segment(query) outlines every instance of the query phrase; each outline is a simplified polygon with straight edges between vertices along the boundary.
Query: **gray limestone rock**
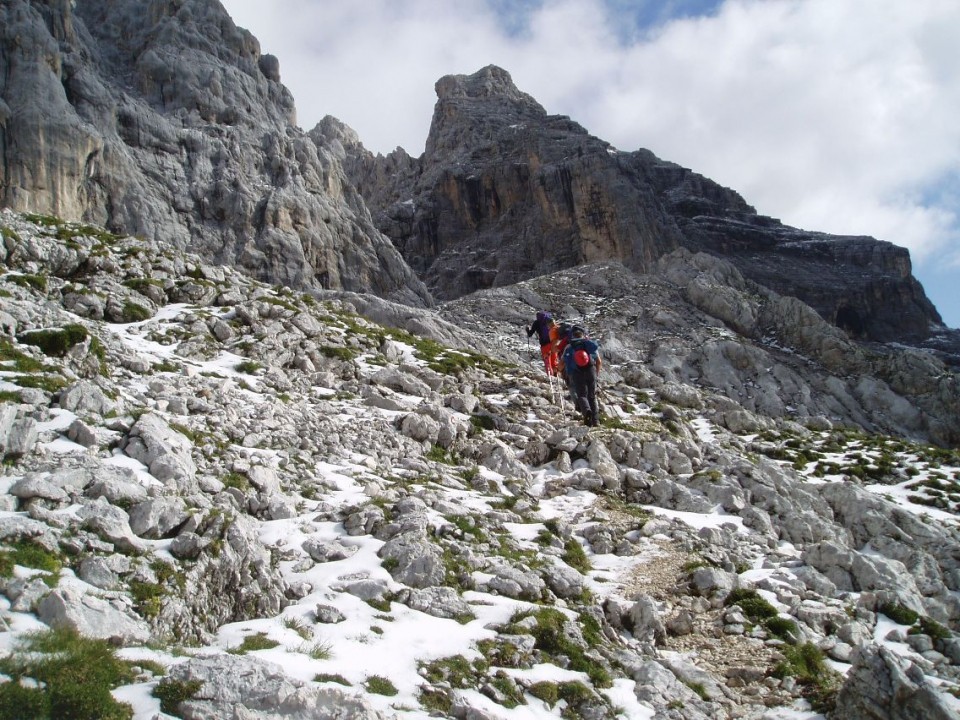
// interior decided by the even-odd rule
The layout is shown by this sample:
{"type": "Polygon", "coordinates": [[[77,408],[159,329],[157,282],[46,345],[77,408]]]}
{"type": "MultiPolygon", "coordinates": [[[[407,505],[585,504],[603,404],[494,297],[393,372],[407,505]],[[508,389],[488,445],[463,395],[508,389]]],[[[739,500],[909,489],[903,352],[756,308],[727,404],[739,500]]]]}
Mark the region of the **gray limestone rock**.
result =
{"type": "Polygon", "coordinates": [[[15,579],[7,583],[4,592],[11,602],[10,609],[15,612],[31,613],[36,611],[39,604],[50,592],[50,587],[39,577],[24,579],[15,579]]]}
{"type": "Polygon", "coordinates": [[[345,559],[350,557],[357,552],[358,548],[355,546],[348,546],[336,541],[324,541],[317,538],[309,538],[303,542],[302,546],[309,556],[316,562],[320,563],[331,562],[345,559]]]}
{"type": "Polygon", "coordinates": [[[191,456],[191,444],[187,437],[173,429],[157,414],[147,413],[139,418],[131,429],[123,449],[127,454],[143,463],[158,480],[169,483],[179,491],[187,494],[197,492],[196,475],[197,468],[191,456]]]}
{"type": "Polygon", "coordinates": [[[701,595],[725,594],[739,586],[739,581],[737,575],[714,567],[700,567],[695,569],[691,575],[691,585],[694,590],[701,595]]]}
{"type": "Polygon", "coordinates": [[[155,539],[165,537],[185,522],[189,517],[185,503],[180,497],[173,496],[148,499],[133,506],[129,512],[129,521],[132,532],[141,537],[155,539]]]}
{"type": "Polygon", "coordinates": [[[176,711],[184,717],[203,718],[210,720],[235,720],[241,717],[254,717],[270,720],[313,718],[317,720],[380,720],[384,718],[368,701],[336,689],[301,682],[290,678],[280,666],[249,655],[221,654],[208,657],[194,658],[170,667],[170,671],[160,684],[195,684],[200,688],[193,696],[179,703],[176,711]]]}
{"type": "Polygon", "coordinates": [[[467,618],[473,615],[471,607],[452,587],[431,587],[430,588],[403,590],[396,599],[414,609],[439,618],[467,618]]]}
{"type": "Polygon", "coordinates": [[[419,306],[431,304],[429,294],[388,239],[376,231],[365,205],[341,168],[341,161],[297,128],[292,96],[280,82],[276,57],[262,54],[254,36],[234,24],[220,4],[213,2],[178,3],[147,13],[136,0],[57,2],[53,11],[24,0],[11,0],[0,7],[0,72],[5,78],[2,106],[5,179],[0,200],[7,207],[101,223],[121,232],[159,239],[173,247],[193,249],[210,260],[229,261],[262,280],[299,288],[330,288],[374,293],[419,306]]]}
{"type": "Polygon", "coordinates": [[[61,587],[53,591],[39,604],[38,615],[41,620],[52,627],[70,628],[85,636],[109,640],[118,644],[144,643],[152,636],[148,624],[132,614],[129,608],[118,602],[99,598],[91,594],[61,587]]]}
{"type": "Polygon", "coordinates": [[[105,465],[96,471],[95,479],[84,491],[86,496],[93,499],[103,497],[113,504],[127,506],[143,501],[147,499],[147,491],[140,483],[133,471],[125,468],[117,468],[105,465]]]}
{"type": "Polygon", "coordinates": [[[325,624],[334,624],[345,621],[346,617],[340,610],[333,606],[324,604],[318,604],[315,611],[317,622],[325,624]]]}
{"type": "Polygon", "coordinates": [[[428,588],[442,585],[445,573],[442,552],[438,546],[415,532],[405,532],[391,539],[378,552],[384,560],[391,559],[390,572],[394,579],[412,588],[428,588]]]}
{"type": "Polygon", "coordinates": [[[556,558],[547,557],[545,566],[541,573],[542,577],[551,591],[559,597],[568,599],[581,597],[585,586],[584,577],[580,572],[556,558]]]}
{"type": "Polygon", "coordinates": [[[117,589],[120,581],[119,576],[104,558],[94,556],[85,558],[81,561],[78,573],[79,577],[86,582],[101,589],[108,590],[117,589]]]}
{"type": "Polygon", "coordinates": [[[511,566],[499,564],[489,570],[494,575],[487,583],[488,587],[493,591],[505,596],[518,599],[535,600],[539,599],[546,586],[542,579],[532,572],[527,572],[511,566]]]}
{"type": "Polygon", "coordinates": [[[835,713],[838,717],[867,718],[874,720],[945,720],[956,718],[957,714],[940,692],[925,678],[923,672],[915,665],[896,655],[887,648],[870,645],[859,648],[853,655],[853,665],[837,697],[835,713]]]}
{"type": "MultiPolygon", "coordinates": [[[[887,342],[894,337],[928,338],[941,320],[909,270],[909,259],[904,249],[866,237],[841,237],[801,231],[759,214],[737,194],[687,169],[659,159],[647,150],[617,151],[566,117],[551,115],[535,100],[518,89],[504,69],[488,65],[471,75],[446,75],[436,83],[437,101],[424,155],[415,160],[400,149],[386,156],[375,156],[339,123],[328,118],[311,133],[317,142],[341,155],[345,169],[360,188],[379,228],[391,238],[438,297],[446,300],[486,288],[499,288],[586,262],[615,260],[632,269],[651,273],[658,260],[678,249],[703,256],[693,271],[658,267],[656,273],[683,288],[686,300],[743,335],[754,335],[759,327],[782,329],[793,345],[848,367],[856,355],[846,334],[887,342]],[[745,290],[749,280],[770,288],[785,298],[781,304],[745,290]]],[[[764,402],[778,404],[775,394],[764,388],[764,402]]]]}
{"type": "Polygon", "coordinates": [[[14,458],[22,456],[30,452],[38,440],[38,430],[36,421],[30,417],[17,417],[15,408],[4,406],[4,413],[0,418],[0,454],[14,458]]]}
{"type": "Polygon", "coordinates": [[[62,408],[81,415],[95,414],[101,416],[106,416],[117,408],[117,403],[106,395],[101,388],[90,381],[81,380],[64,389],[60,396],[59,403],[62,408]]]}

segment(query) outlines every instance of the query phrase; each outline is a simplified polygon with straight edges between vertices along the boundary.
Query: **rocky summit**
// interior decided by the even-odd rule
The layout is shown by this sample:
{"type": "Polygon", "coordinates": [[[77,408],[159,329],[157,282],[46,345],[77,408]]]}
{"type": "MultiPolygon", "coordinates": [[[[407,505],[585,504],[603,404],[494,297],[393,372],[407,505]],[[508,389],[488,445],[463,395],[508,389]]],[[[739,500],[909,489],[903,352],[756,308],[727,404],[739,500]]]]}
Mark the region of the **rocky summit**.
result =
{"type": "Polygon", "coordinates": [[[449,717],[465,720],[605,719],[900,720],[960,718],[960,342],[923,295],[904,249],[877,240],[805,232],[760,215],[734,192],[645,151],[618,151],[566,117],[551,115],[497,67],[441,78],[425,154],[372,156],[352,130],[331,116],[304,133],[273,58],[213,0],[6,0],[0,4],[0,590],[0,718],[359,720],[449,717]],[[560,379],[546,375],[527,326],[543,308],[585,327],[601,346],[600,426],[585,427],[560,379]]]}

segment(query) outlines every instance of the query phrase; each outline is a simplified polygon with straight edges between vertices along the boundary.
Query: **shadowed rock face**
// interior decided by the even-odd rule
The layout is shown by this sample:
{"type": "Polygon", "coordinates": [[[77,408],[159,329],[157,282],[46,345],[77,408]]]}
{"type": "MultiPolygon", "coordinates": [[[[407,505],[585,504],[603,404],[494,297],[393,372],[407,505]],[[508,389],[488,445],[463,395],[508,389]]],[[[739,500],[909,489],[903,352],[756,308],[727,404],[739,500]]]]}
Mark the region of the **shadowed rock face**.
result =
{"type": "Polygon", "coordinates": [[[0,142],[3,154],[0,203],[12,208],[102,224],[113,230],[155,238],[197,252],[210,261],[240,266],[260,279],[297,287],[321,287],[373,293],[416,305],[431,304],[430,296],[390,243],[374,227],[364,203],[344,175],[338,161],[295,127],[294,100],[280,81],[278,60],[262,53],[252,34],[236,27],[217,0],[54,0],[44,3],[11,0],[0,6],[0,142]]]}
{"type": "Polygon", "coordinates": [[[612,259],[645,273],[659,257],[680,247],[728,258],[747,278],[812,305],[823,318],[861,340],[921,342],[944,329],[939,315],[912,274],[907,250],[866,237],[841,237],[799,230],[758,214],[740,195],[687,169],[662,160],[649,151],[620,152],[566,117],[550,115],[532,98],[516,88],[506,72],[492,65],[470,76],[446,76],[436,83],[438,98],[424,156],[414,160],[400,149],[385,157],[374,156],[329,119],[312,134],[338,139],[347,157],[343,163],[369,205],[379,228],[390,237],[438,298],[455,298],[480,288],[502,286],[581,263],[612,259]]]}

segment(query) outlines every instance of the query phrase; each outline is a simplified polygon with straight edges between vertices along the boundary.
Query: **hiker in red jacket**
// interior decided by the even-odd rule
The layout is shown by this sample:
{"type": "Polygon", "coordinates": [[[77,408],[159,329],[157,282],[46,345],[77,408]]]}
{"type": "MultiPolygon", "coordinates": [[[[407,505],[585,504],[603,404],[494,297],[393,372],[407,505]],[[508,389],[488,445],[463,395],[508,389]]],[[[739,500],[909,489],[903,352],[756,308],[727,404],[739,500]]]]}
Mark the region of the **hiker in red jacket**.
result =
{"type": "Polygon", "coordinates": [[[527,330],[527,336],[537,335],[545,370],[549,375],[556,375],[557,368],[552,351],[551,329],[556,325],[550,313],[541,311],[537,313],[536,318],[527,330]]]}

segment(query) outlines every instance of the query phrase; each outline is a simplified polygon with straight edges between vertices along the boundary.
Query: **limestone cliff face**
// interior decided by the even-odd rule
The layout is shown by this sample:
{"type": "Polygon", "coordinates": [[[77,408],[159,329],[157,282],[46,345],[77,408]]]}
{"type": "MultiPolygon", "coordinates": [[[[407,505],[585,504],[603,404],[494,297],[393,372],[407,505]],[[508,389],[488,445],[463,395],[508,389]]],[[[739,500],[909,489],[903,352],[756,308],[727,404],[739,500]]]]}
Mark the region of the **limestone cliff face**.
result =
{"type": "MultiPolygon", "coordinates": [[[[372,155],[357,141],[343,143],[344,165],[369,205],[377,223],[439,298],[454,298],[477,289],[503,285],[587,262],[614,259],[637,271],[648,272],[658,258],[680,246],[729,259],[743,275],[783,295],[794,296],[816,309],[823,318],[862,340],[924,342],[935,335],[955,352],[960,346],[956,334],[947,333],[938,314],[913,276],[907,250],[866,237],[841,237],[799,230],[758,214],[738,193],[644,150],[622,153],[565,117],[548,114],[534,99],[517,89],[505,71],[491,65],[470,76],[446,76],[436,83],[438,98],[424,156],[414,160],[400,149],[385,157],[372,155]]],[[[313,135],[344,136],[330,121],[313,135]]]]}
{"type": "Polygon", "coordinates": [[[431,297],[389,241],[375,229],[364,202],[345,176],[339,162],[296,128],[293,98],[281,83],[277,58],[263,54],[251,33],[236,27],[217,0],[49,0],[45,1],[7,0],[0,7],[0,205],[97,223],[115,230],[163,240],[180,249],[196,251],[211,261],[240,266],[260,279],[297,287],[323,287],[373,293],[416,305],[431,304],[431,297]]]}
{"type": "Polygon", "coordinates": [[[597,260],[617,258],[636,270],[646,270],[654,259],[680,245],[683,236],[655,202],[648,183],[641,182],[631,164],[622,165],[615,150],[566,117],[549,115],[534,99],[516,89],[506,71],[490,66],[471,76],[446,76],[436,83],[438,98],[424,156],[415,162],[401,150],[376,159],[359,145],[348,145],[346,168],[374,212],[377,222],[438,298],[454,298],[480,288],[508,285],[524,279],[597,260]],[[404,172],[384,172],[384,166],[403,166],[404,172]]]}
{"type": "Polygon", "coordinates": [[[745,276],[783,295],[795,296],[815,309],[824,319],[848,332],[853,338],[885,342],[892,341],[921,342],[944,330],[941,318],[913,275],[908,250],[893,244],[861,236],[839,236],[800,230],[763,216],[712,187],[689,171],[660,167],[649,175],[657,193],[685,236],[685,246],[729,259],[745,276]]]}

